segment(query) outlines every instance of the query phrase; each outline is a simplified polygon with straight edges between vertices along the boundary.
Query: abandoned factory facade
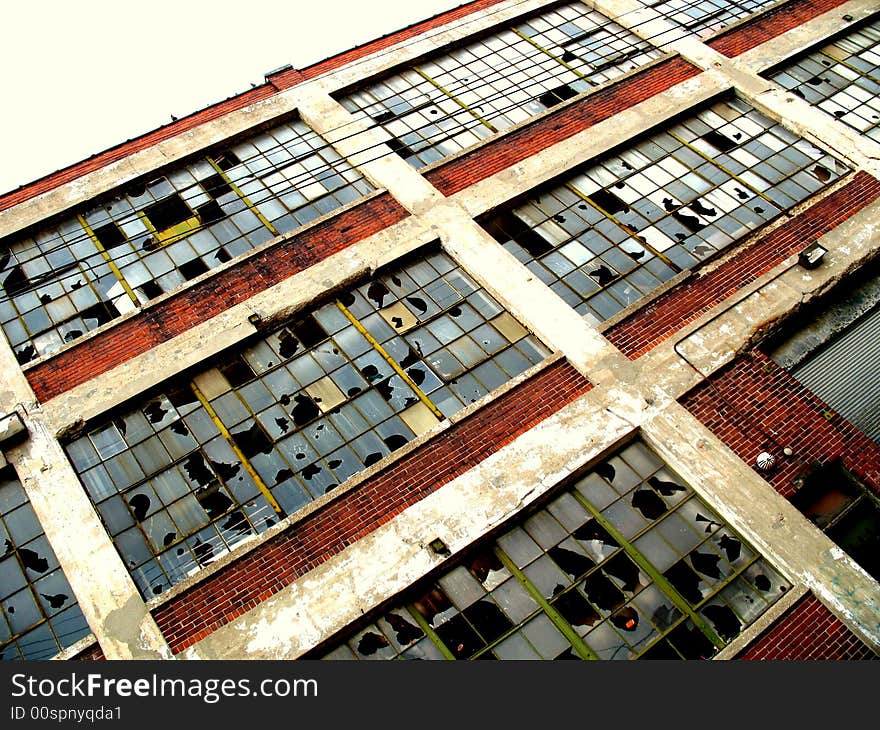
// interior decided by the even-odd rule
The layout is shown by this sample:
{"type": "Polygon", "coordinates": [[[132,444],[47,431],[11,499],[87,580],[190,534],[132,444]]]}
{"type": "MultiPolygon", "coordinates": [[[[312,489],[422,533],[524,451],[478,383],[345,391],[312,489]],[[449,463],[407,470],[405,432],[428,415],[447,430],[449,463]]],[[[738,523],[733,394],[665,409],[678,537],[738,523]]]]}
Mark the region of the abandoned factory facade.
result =
{"type": "Polygon", "coordinates": [[[4,659],[410,659],[871,659],[880,653],[880,267],[880,3],[864,1],[477,0],[311,66],[270,71],[262,85],[0,196],[0,540],[0,655],[4,659]]]}

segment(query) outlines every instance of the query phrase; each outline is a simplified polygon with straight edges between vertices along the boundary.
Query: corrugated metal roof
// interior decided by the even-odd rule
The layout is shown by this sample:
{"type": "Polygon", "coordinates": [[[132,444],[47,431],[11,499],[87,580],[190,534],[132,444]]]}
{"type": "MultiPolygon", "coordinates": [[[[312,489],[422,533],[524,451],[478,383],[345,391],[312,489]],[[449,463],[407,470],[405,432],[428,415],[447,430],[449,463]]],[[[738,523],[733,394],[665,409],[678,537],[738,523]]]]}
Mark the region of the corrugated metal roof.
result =
{"type": "Polygon", "coordinates": [[[880,307],[877,307],[844,333],[791,370],[791,374],[876,442],[880,443],[880,307]]]}

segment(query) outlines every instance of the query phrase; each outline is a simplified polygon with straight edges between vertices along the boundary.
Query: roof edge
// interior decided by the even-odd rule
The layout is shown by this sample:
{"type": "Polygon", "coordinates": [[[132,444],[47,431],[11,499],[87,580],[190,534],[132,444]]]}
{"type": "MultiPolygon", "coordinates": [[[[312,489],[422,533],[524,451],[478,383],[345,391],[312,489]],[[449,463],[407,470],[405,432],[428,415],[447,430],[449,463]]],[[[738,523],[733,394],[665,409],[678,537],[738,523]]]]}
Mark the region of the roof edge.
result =
{"type": "Polygon", "coordinates": [[[0,195],[0,211],[6,210],[112,164],[132,154],[184,133],[200,125],[275,95],[298,84],[335,70],[360,59],[414,37],[432,29],[500,3],[505,0],[471,0],[461,5],[316,62],[302,69],[283,67],[266,75],[264,83],[215,103],[166,124],[96,153],[80,161],[38,178],[0,195]]]}

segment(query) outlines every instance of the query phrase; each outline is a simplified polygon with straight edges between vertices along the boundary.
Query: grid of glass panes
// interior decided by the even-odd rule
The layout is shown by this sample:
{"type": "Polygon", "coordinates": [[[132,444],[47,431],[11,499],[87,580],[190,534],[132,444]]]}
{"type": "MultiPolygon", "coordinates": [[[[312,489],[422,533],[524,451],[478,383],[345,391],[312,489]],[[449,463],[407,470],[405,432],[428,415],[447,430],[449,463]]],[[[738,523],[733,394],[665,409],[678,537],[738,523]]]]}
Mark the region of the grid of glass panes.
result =
{"type": "Polygon", "coordinates": [[[370,192],[372,188],[355,170],[303,123],[294,119],[193,162],[179,167],[155,179],[125,186],[114,197],[35,234],[0,242],[0,322],[21,363],[52,352],[110,320],[270,240],[275,234],[288,232],[370,192]],[[118,268],[115,275],[104,255],[118,268]]]}
{"type": "Polygon", "coordinates": [[[669,20],[695,33],[701,37],[705,37],[722,29],[731,23],[772,5],[777,4],[780,0],[662,0],[658,2],[647,2],[643,1],[648,6],[653,8],[669,20]]]}
{"type": "Polygon", "coordinates": [[[224,356],[215,365],[92,428],[67,445],[67,453],[143,594],[158,594],[276,522],[279,514],[266,498],[268,493],[288,515],[428,430],[437,423],[546,358],[551,353],[444,254],[434,252],[357,287],[239,351],[224,356]]]}
{"type": "Polygon", "coordinates": [[[389,134],[391,148],[415,167],[426,165],[469,146],[499,130],[505,129],[593,86],[608,81],[663,55],[649,44],[582,3],[569,3],[535,16],[380,81],[341,99],[342,104],[357,115],[371,118],[389,134]]]}
{"type": "Polygon", "coordinates": [[[874,140],[880,142],[880,47],[880,20],[871,24],[812,53],[768,76],[787,89],[874,140]]]}
{"type": "Polygon", "coordinates": [[[680,271],[690,269],[840,177],[847,169],[844,165],[738,99],[716,103],[700,113],[587,167],[564,182],[511,208],[494,213],[480,221],[491,234],[572,307],[595,322],[603,321],[635,302],[680,271]]]}
{"type": "Polygon", "coordinates": [[[0,573],[0,660],[24,659],[29,660],[49,659],[91,632],[51,547],[46,538],[20,482],[10,466],[0,470],[0,573]]]}
{"type": "Polygon", "coordinates": [[[544,508],[506,532],[490,546],[470,555],[428,587],[408,596],[397,607],[322,655],[328,659],[441,659],[551,659],[708,658],[736,636],[788,590],[791,585],[745,543],[641,442],[635,442],[596,468],[544,508]],[[653,579],[636,561],[649,564],[653,579]]]}

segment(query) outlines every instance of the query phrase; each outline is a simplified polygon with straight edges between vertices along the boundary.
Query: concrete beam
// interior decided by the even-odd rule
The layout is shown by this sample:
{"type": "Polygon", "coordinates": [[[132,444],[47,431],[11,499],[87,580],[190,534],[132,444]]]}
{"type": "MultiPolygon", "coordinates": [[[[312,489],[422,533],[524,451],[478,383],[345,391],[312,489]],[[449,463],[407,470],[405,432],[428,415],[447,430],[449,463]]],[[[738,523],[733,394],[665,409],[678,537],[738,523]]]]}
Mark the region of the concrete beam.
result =
{"type": "Polygon", "coordinates": [[[454,555],[553,488],[589,460],[632,432],[632,427],[624,420],[605,413],[591,391],[449,484],[411,507],[252,610],[203,639],[180,655],[187,659],[215,659],[241,657],[256,659],[294,659],[418,580],[444,560],[427,549],[427,544],[436,537],[443,539],[454,555]]]}

